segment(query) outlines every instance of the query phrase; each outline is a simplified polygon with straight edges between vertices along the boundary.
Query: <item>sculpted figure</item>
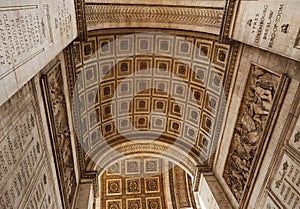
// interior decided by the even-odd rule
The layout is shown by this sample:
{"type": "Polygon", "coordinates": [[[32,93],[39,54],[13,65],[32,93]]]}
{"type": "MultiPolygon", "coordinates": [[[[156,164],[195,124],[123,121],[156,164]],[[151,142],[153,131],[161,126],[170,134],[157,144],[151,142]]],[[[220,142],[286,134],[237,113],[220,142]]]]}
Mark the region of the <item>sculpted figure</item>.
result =
{"type": "Polygon", "coordinates": [[[272,94],[271,90],[265,89],[259,86],[253,85],[252,84],[251,89],[253,89],[254,90],[257,97],[262,100],[267,100],[265,101],[271,102],[272,100],[272,94]]]}

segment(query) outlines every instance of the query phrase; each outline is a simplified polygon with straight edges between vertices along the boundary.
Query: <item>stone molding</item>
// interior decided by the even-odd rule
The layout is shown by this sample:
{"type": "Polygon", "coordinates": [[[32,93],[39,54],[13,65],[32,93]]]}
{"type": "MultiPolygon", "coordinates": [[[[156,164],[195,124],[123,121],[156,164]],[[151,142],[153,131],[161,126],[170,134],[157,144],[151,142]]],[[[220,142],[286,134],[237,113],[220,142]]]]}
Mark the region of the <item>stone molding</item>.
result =
{"type": "MultiPolygon", "coordinates": [[[[138,155],[140,152],[143,155],[156,155],[158,154],[174,161],[174,160],[183,166],[190,174],[194,176],[196,171],[196,163],[197,165],[196,158],[192,160],[190,156],[186,156],[186,153],[181,153],[182,151],[167,146],[163,143],[148,144],[142,143],[128,143],[123,143],[119,145],[113,147],[113,149],[109,149],[105,154],[100,156],[96,156],[97,162],[90,161],[87,165],[87,169],[88,168],[92,170],[98,169],[100,174],[102,171],[102,169],[106,167],[113,162],[125,156],[132,155],[138,155]]],[[[99,151],[95,154],[99,155],[99,151]]],[[[102,154],[105,152],[100,152],[102,154]]]]}
{"type": "Polygon", "coordinates": [[[43,88],[45,95],[45,105],[47,109],[49,119],[48,124],[50,128],[52,143],[54,150],[55,159],[58,172],[59,182],[63,195],[64,203],[66,208],[71,208],[74,203],[77,187],[73,157],[73,153],[72,151],[70,133],[65,96],[63,92],[64,86],[63,82],[61,61],[58,61],[50,70],[47,74],[42,76],[42,80],[43,88]]]}
{"type": "Polygon", "coordinates": [[[86,23],[85,6],[85,0],[74,0],[75,4],[76,19],[77,25],[78,35],[77,39],[80,41],[84,41],[87,40],[87,27],[86,23]]]}
{"type": "Polygon", "coordinates": [[[221,43],[226,43],[230,42],[230,36],[229,38],[231,27],[231,25],[234,24],[235,19],[234,14],[239,10],[237,10],[240,0],[226,0],[226,3],[223,18],[222,22],[221,27],[220,33],[219,40],[221,43]]]}
{"type": "MultiPolygon", "coordinates": [[[[242,51],[241,48],[241,44],[238,42],[233,42],[230,52],[229,62],[226,67],[226,75],[225,79],[223,95],[221,97],[221,101],[225,102],[229,101],[230,88],[232,84],[233,78],[235,72],[236,66],[240,59],[240,55],[238,54],[242,51]]],[[[221,133],[222,135],[222,131],[224,120],[225,112],[228,104],[221,106],[219,110],[219,117],[216,124],[215,133],[216,133],[214,137],[216,138],[220,138],[221,133]]],[[[211,170],[212,169],[214,162],[219,142],[217,139],[213,144],[212,149],[213,151],[210,157],[208,165],[210,165],[211,170]]]]}
{"type": "MultiPolygon", "coordinates": [[[[89,179],[92,181],[93,185],[94,197],[98,197],[99,194],[98,189],[98,181],[97,179],[98,175],[96,171],[86,171],[85,164],[84,150],[83,149],[78,139],[78,137],[75,133],[74,137],[75,137],[75,144],[77,152],[80,175],[81,180],[82,179],[89,179]]],[[[64,49],[63,54],[64,52],[65,68],[66,66],[67,81],[69,93],[70,101],[73,101],[73,97],[77,95],[75,94],[74,96],[75,80],[75,67],[73,59],[73,44],[70,44],[69,46],[64,49]]],[[[76,129],[78,125],[76,122],[76,114],[72,114],[73,113],[71,111],[72,116],[72,118],[74,118],[73,122],[74,130],[78,130],[78,128],[76,129]]],[[[72,107],[76,104],[72,103],[73,106],[70,108],[74,108],[76,107],[72,107]]]]}
{"type": "Polygon", "coordinates": [[[118,23],[122,22],[131,23],[135,22],[154,23],[173,23],[186,25],[205,26],[216,27],[220,27],[222,19],[223,12],[223,8],[203,7],[190,7],[176,6],[154,5],[146,5],[138,4],[140,5],[120,4],[100,4],[90,3],[86,5],[86,20],[87,24],[100,23],[118,23]]]}

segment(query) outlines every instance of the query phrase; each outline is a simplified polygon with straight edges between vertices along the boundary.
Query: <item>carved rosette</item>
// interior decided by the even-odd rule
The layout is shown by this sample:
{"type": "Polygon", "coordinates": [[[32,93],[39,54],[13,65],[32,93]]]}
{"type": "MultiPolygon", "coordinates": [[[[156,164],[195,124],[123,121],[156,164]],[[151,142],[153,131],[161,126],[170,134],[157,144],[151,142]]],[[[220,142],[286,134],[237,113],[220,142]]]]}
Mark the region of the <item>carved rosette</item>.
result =
{"type": "Polygon", "coordinates": [[[278,88],[280,77],[256,66],[252,65],[239,111],[238,117],[235,126],[228,156],[223,176],[227,184],[238,201],[240,202],[248,179],[252,168],[256,165],[252,162],[257,154],[257,150],[261,143],[265,140],[263,137],[267,122],[268,123],[272,105],[274,101],[275,94],[278,88]]]}
{"type": "Polygon", "coordinates": [[[52,143],[55,150],[56,165],[58,170],[61,189],[63,192],[65,203],[66,208],[71,208],[73,203],[76,187],[76,180],[73,157],[72,151],[70,134],[65,96],[63,91],[64,87],[61,64],[59,61],[52,69],[43,79],[44,83],[44,87],[47,98],[46,99],[48,109],[48,113],[50,117],[49,122],[51,128],[52,136],[52,143]]]}

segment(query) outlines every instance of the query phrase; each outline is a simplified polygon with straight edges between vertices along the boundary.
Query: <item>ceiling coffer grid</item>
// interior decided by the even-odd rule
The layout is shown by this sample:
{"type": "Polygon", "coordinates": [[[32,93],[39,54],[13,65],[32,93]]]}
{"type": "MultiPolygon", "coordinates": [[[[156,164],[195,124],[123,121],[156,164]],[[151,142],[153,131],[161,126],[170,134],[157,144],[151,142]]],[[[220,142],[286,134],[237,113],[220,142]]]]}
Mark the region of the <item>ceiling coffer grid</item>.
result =
{"type": "Polygon", "coordinates": [[[206,38],[158,33],[150,33],[149,32],[130,34],[95,35],[90,37],[87,42],[74,42],[74,58],[77,74],[78,100],[78,115],[82,138],[81,142],[88,154],[99,145],[122,135],[126,137],[135,133],[141,135],[145,132],[162,135],[169,139],[178,140],[182,143],[192,147],[200,153],[200,157],[204,163],[212,153],[211,147],[216,139],[212,139],[215,125],[218,118],[218,112],[220,105],[226,105],[220,99],[222,94],[230,48],[229,45],[219,44],[215,40],[206,38]]]}

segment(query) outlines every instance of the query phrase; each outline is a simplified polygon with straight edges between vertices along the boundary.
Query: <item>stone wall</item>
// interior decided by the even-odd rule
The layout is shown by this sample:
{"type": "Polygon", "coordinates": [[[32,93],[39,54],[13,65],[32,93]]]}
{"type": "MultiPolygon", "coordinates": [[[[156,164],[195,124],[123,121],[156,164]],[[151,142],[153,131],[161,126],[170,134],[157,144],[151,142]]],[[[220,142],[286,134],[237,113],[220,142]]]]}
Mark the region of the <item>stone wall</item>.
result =
{"type": "Polygon", "coordinates": [[[57,176],[63,200],[64,208],[68,209],[74,207],[79,179],[81,176],[78,163],[78,152],[76,140],[73,129],[71,114],[71,107],[68,93],[66,73],[63,53],[61,53],[53,60],[52,60],[46,68],[42,70],[41,81],[41,87],[43,91],[43,98],[45,102],[45,111],[47,115],[47,121],[45,122],[49,127],[51,147],[52,146],[54,150],[53,154],[55,159],[57,176]]]}
{"type": "Polygon", "coordinates": [[[241,1],[239,5],[236,21],[234,22],[234,26],[232,34],[232,38],[240,41],[269,51],[275,53],[300,61],[300,29],[299,25],[300,17],[297,15],[300,8],[300,1],[269,1],[271,0],[264,1],[260,0],[258,1],[241,1]]]}
{"type": "MultiPolygon", "coordinates": [[[[293,99],[296,97],[300,73],[298,71],[300,67],[300,63],[244,44],[240,62],[238,63],[235,83],[232,87],[232,97],[227,112],[227,118],[220,147],[217,161],[214,168],[214,172],[217,178],[234,208],[261,208],[254,206],[261,196],[260,190],[266,186],[273,164],[280,164],[283,153],[279,152],[284,148],[280,142],[284,133],[292,130],[290,126],[285,124],[289,117],[293,117],[291,112],[293,108],[298,103],[293,99]],[[276,92],[272,87],[276,82],[280,78],[276,92]],[[267,105],[268,101],[274,101],[267,105]],[[258,124],[264,124],[264,128],[258,124]],[[250,83],[253,78],[254,83],[250,83]],[[277,160],[276,156],[280,156],[277,160]]],[[[295,160],[298,155],[289,155],[295,160]]],[[[296,200],[296,194],[294,191],[294,197],[290,201],[296,200]]],[[[293,193],[290,191],[289,196],[293,193]]]]}
{"type": "Polygon", "coordinates": [[[60,200],[60,195],[57,183],[51,147],[47,140],[46,134],[42,120],[42,114],[40,110],[38,97],[39,85],[33,81],[30,81],[5,103],[0,108],[0,161],[0,208],[13,209],[17,208],[34,209],[40,208],[47,209],[58,209],[62,208],[60,200]]]}
{"type": "Polygon", "coordinates": [[[21,1],[10,2],[2,1],[0,3],[0,91],[0,105],[6,101],[11,96],[26,83],[46,65],[65,47],[77,36],[76,21],[74,3],[72,0],[55,1],[36,1],[33,5],[33,1],[25,0],[20,3],[21,1]]]}

